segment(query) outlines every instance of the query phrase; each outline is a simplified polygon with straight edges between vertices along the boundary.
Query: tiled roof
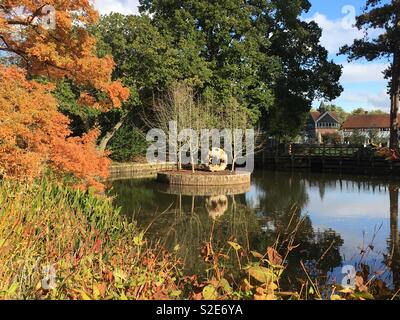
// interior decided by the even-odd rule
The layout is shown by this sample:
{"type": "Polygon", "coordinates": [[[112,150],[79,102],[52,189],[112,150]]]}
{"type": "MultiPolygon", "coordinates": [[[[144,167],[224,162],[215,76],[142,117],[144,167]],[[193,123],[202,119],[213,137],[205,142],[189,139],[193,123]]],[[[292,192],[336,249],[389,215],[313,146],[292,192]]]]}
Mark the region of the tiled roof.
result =
{"type": "MultiPolygon", "coordinates": [[[[321,113],[318,111],[313,111],[311,112],[310,113],[310,114],[313,120],[316,121],[322,116],[326,113],[321,113]]],[[[334,112],[328,111],[327,113],[336,120],[338,121],[338,118],[336,113],[334,112]]]]}
{"type": "MultiPolygon", "coordinates": [[[[349,116],[347,120],[343,123],[342,128],[345,129],[358,129],[381,128],[390,128],[390,115],[386,114],[364,114],[360,115],[349,116]]],[[[397,119],[400,121],[400,114],[397,119]]]]}
{"type": "Polygon", "coordinates": [[[327,111],[329,112],[327,113],[335,119],[335,120],[339,122],[338,117],[336,113],[336,112],[327,111]]]}
{"type": "Polygon", "coordinates": [[[316,121],[320,116],[321,115],[320,112],[316,111],[312,111],[314,112],[310,112],[310,114],[314,121],[316,121]]]}

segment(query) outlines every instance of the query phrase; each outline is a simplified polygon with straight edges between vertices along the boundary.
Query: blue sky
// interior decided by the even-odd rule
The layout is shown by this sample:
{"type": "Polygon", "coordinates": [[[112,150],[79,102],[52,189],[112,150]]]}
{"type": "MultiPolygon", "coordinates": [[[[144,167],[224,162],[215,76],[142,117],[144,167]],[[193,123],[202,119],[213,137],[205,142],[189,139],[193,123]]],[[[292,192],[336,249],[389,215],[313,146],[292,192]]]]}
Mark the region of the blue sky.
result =
{"type": "MultiPolygon", "coordinates": [[[[373,62],[359,61],[348,63],[346,56],[337,56],[338,48],[345,44],[351,44],[355,38],[361,38],[364,33],[351,26],[354,22],[354,13],[357,15],[361,13],[366,1],[364,0],[311,0],[313,6],[308,14],[304,15],[304,19],[316,21],[323,30],[322,43],[328,50],[330,54],[330,58],[344,66],[341,82],[344,88],[342,95],[337,99],[334,102],[349,111],[358,107],[362,107],[368,110],[377,109],[388,111],[390,107],[390,100],[387,94],[387,81],[383,78],[382,71],[387,68],[389,61],[381,59],[373,62]]],[[[378,34],[380,31],[372,31],[371,36],[378,34]]],[[[317,100],[313,105],[318,105],[317,100]]]]}
{"type": "MultiPolygon", "coordinates": [[[[340,97],[332,102],[343,107],[348,111],[360,107],[368,110],[379,109],[388,111],[390,106],[390,101],[387,93],[387,82],[383,77],[382,72],[387,66],[389,62],[385,60],[380,60],[373,62],[359,61],[348,63],[345,56],[337,56],[338,49],[345,44],[351,44],[355,38],[363,37],[363,33],[352,26],[354,22],[354,17],[361,12],[366,0],[311,0],[312,6],[311,10],[301,18],[308,20],[314,20],[319,24],[323,31],[321,42],[328,50],[331,58],[336,62],[343,65],[343,75],[340,81],[345,90],[340,97]]],[[[108,13],[112,11],[128,14],[137,14],[138,0],[95,0],[96,6],[102,14],[108,13]]],[[[313,106],[318,106],[321,101],[315,101],[313,106]]]]}

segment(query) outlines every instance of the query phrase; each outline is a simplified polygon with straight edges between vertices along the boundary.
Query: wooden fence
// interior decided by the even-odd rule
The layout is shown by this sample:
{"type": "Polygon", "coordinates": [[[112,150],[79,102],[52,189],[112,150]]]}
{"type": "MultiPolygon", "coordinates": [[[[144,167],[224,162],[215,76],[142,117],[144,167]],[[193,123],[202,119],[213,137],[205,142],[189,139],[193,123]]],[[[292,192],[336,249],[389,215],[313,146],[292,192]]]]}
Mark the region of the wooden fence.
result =
{"type": "Polygon", "coordinates": [[[288,144],[271,147],[267,147],[255,157],[257,166],[262,168],[303,169],[330,171],[342,171],[346,172],[380,174],[396,176],[400,176],[400,161],[393,161],[378,157],[373,149],[369,147],[345,145],[317,145],[288,144]]]}

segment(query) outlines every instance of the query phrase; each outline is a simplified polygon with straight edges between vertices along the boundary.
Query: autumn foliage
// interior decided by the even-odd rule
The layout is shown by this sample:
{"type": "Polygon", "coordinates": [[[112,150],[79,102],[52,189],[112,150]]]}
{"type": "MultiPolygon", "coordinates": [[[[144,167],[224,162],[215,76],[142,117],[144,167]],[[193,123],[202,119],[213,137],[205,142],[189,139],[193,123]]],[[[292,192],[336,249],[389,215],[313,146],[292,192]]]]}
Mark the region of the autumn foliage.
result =
{"type": "Polygon", "coordinates": [[[95,147],[95,143],[98,133],[96,129],[81,137],[70,137],[69,119],[57,111],[57,102],[51,94],[52,85],[44,85],[34,81],[28,81],[24,71],[16,67],[5,67],[0,65],[0,129],[0,175],[8,177],[22,179],[40,176],[47,166],[57,172],[70,173],[88,185],[101,186],[98,179],[107,177],[109,159],[103,155],[98,154],[95,147]]]}
{"type": "Polygon", "coordinates": [[[98,15],[88,0],[1,0],[0,5],[0,56],[8,65],[0,65],[0,176],[15,178],[33,178],[41,175],[48,166],[57,172],[70,173],[87,185],[101,186],[99,180],[107,175],[109,161],[106,156],[96,151],[96,140],[99,132],[94,130],[81,137],[73,137],[69,127],[69,119],[57,111],[57,102],[51,93],[55,83],[63,79],[69,79],[82,89],[80,104],[84,107],[90,106],[106,111],[113,108],[119,108],[129,96],[129,90],[119,82],[111,79],[114,63],[112,57],[98,58],[95,53],[96,43],[87,28],[96,21],[98,15]],[[55,28],[46,28],[45,22],[49,14],[44,9],[47,4],[55,7],[55,28]],[[46,79],[49,84],[38,83],[38,77],[46,79]]]}
{"type": "Polygon", "coordinates": [[[128,98],[129,92],[119,81],[114,82],[110,81],[114,63],[112,57],[98,58],[95,54],[96,40],[87,32],[87,27],[96,22],[98,15],[88,0],[2,0],[0,8],[0,50],[13,55],[19,59],[21,64],[27,71],[30,76],[42,75],[52,80],[60,79],[65,77],[74,80],[76,84],[104,92],[108,99],[96,102],[96,106],[103,108],[119,107],[123,101],[128,98]],[[46,5],[54,6],[55,10],[55,28],[47,30],[44,23],[50,18],[46,11],[42,12],[46,5]]]}

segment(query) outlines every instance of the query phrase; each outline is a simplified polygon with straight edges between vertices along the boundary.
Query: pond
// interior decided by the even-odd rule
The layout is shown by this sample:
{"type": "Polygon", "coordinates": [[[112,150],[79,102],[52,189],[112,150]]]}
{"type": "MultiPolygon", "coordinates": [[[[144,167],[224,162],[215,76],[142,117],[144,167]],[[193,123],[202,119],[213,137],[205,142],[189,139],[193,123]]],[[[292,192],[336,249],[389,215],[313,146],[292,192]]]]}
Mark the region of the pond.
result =
{"type": "Polygon", "coordinates": [[[298,279],[305,278],[304,270],[299,266],[302,260],[311,274],[327,282],[342,282],[342,266],[352,265],[359,269],[368,265],[371,274],[383,280],[390,286],[399,286],[400,270],[399,226],[398,217],[398,188],[395,181],[379,178],[320,173],[279,172],[257,171],[253,174],[251,186],[234,186],[230,188],[175,188],[159,184],[151,179],[136,180],[132,179],[119,180],[110,182],[109,194],[114,196],[116,205],[121,207],[121,213],[136,221],[140,227],[146,230],[148,238],[154,241],[160,241],[170,250],[177,250],[185,263],[187,274],[198,274],[205,270],[200,254],[202,243],[212,240],[216,248],[221,248],[232,240],[241,244],[244,248],[264,253],[268,247],[277,244],[280,253],[290,248],[285,280],[285,285],[292,287],[297,285],[298,279]]]}

